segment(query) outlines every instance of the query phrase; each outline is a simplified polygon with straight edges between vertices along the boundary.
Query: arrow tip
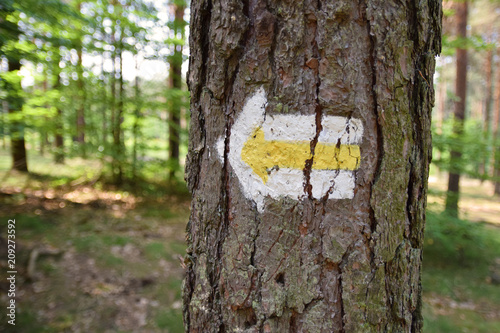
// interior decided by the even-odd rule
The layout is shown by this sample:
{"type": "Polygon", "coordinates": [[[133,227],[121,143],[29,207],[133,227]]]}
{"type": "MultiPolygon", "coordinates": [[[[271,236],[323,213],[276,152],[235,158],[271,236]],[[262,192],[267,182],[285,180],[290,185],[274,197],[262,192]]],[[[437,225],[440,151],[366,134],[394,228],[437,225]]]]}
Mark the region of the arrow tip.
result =
{"type": "Polygon", "coordinates": [[[244,145],[241,152],[241,157],[244,162],[249,165],[255,174],[259,176],[262,180],[265,185],[269,177],[267,172],[267,168],[265,160],[262,155],[262,148],[265,144],[265,138],[264,133],[261,127],[257,127],[247,140],[244,145]]]}

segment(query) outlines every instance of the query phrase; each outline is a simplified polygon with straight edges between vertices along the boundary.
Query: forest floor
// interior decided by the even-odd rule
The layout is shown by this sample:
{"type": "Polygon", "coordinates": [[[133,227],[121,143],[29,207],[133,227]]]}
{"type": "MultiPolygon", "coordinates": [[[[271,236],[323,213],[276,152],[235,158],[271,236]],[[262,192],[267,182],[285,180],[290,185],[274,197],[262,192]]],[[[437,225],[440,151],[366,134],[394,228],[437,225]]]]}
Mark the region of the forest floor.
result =
{"type": "Polygon", "coordinates": [[[493,183],[462,177],[459,210],[460,219],[452,218],[443,213],[448,175],[444,173],[433,172],[429,179],[429,192],[422,278],[424,302],[423,306],[425,323],[423,332],[500,332],[500,197],[493,195],[493,183]]]}
{"type": "MultiPolygon", "coordinates": [[[[9,171],[10,162],[7,152],[0,150],[0,240],[5,240],[7,221],[14,218],[16,222],[16,326],[7,325],[5,317],[0,323],[1,332],[183,332],[181,294],[182,272],[182,257],[185,252],[185,229],[189,214],[189,198],[184,192],[180,194],[166,193],[162,195],[113,189],[102,185],[98,180],[99,164],[78,159],[68,160],[65,166],[54,167],[50,159],[35,156],[30,160],[33,172],[29,175],[9,171]]],[[[462,220],[449,218],[441,213],[444,194],[444,177],[431,176],[423,275],[425,332],[500,332],[500,285],[496,284],[494,273],[500,274],[500,198],[492,196],[491,184],[465,180],[461,200],[462,220]]],[[[7,268],[6,254],[7,244],[1,243],[0,248],[0,300],[3,305],[8,301],[6,276],[7,268]]]]}

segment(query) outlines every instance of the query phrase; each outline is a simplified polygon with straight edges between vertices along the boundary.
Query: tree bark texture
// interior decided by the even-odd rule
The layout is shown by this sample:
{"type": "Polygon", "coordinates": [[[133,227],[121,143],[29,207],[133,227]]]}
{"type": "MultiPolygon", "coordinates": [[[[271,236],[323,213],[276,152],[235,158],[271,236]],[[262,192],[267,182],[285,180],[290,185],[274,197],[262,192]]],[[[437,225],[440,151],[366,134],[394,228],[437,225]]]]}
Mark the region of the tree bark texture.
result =
{"type": "MultiPolygon", "coordinates": [[[[458,137],[462,134],[464,125],[466,104],[467,82],[467,52],[466,48],[458,48],[456,54],[456,77],[455,92],[457,99],[455,102],[454,117],[454,124],[453,131],[458,137]]],[[[460,161],[462,154],[459,149],[452,149],[451,154],[449,178],[448,179],[448,185],[445,208],[452,216],[458,216],[459,189],[460,175],[460,161]]],[[[468,2],[464,1],[457,4],[457,11],[456,15],[457,21],[457,37],[465,39],[467,35],[468,2]]]]}
{"type": "Polygon", "coordinates": [[[191,126],[186,178],[193,197],[188,232],[187,270],[184,287],[184,323],[187,332],[415,332],[422,329],[420,275],[427,188],[428,166],[431,155],[430,117],[434,97],[433,84],[435,56],[440,50],[441,23],[441,2],[432,0],[414,1],[359,0],[351,1],[274,1],[196,0],[191,2],[190,66],[188,79],[191,96],[191,126]],[[263,88],[267,99],[264,116],[289,115],[309,115],[316,118],[316,136],[310,143],[312,156],[303,166],[303,195],[297,200],[285,196],[277,198],[265,197],[263,210],[245,196],[242,184],[229,160],[231,141],[237,134],[232,130],[248,98],[263,88]],[[311,193],[311,170],[322,122],[328,115],[362,120],[364,129],[359,170],[354,171],[355,187],[352,199],[314,199],[311,193]],[[217,153],[217,144],[222,137],[222,159],[217,153]]]}

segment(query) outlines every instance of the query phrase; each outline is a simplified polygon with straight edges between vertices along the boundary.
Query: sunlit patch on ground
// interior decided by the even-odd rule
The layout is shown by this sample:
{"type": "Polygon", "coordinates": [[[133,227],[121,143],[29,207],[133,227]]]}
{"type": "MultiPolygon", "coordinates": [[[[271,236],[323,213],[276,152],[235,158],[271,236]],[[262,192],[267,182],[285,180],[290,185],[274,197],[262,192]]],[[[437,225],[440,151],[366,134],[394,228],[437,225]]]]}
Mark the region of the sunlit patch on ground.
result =
{"type": "MultiPolygon", "coordinates": [[[[459,204],[460,217],[473,221],[482,221],[494,224],[500,225],[500,196],[494,196],[494,184],[490,181],[483,181],[462,177],[460,181],[461,187],[461,196],[459,204]]],[[[437,209],[443,209],[444,207],[447,184],[447,173],[440,174],[429,176],[429,186],[428,205],[437,209]]]]}

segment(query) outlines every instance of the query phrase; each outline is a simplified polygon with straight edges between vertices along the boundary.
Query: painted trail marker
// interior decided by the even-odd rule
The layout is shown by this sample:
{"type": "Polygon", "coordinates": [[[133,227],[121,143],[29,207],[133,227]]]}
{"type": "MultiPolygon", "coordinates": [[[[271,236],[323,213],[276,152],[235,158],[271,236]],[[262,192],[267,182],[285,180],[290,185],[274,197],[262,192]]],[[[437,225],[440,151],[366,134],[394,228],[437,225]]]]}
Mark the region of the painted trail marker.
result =
{"type": "MultiPolygon", "coordinates": [[[[231,130],[228,158],[242,186],[246,197],[255,201],[259,212],[263,210],[265,196],[275,198],[287,196],[297,200],[306,195],[304,191],[305,178],[304,171],[306,161],[312,158],[310,144],[316,134],[316,121],[314,115],[265,115],[266,98],[264,89],[260,88],[246,103],[231,130]]],[[[324,116],[321,120],[322,130],[319,135],[315,150],[310,179],[313,197],[318,199],[328,195],[328,199],[353,199],[355,185],[353,171],[359,168],[361,157],[359,144],[362,140],[363,130],[362,122],[358,119],[334,116],[324,116]]],[[[224,137],[217,142],[217,149],[220,159],[224,157],[224,137]]]]}

